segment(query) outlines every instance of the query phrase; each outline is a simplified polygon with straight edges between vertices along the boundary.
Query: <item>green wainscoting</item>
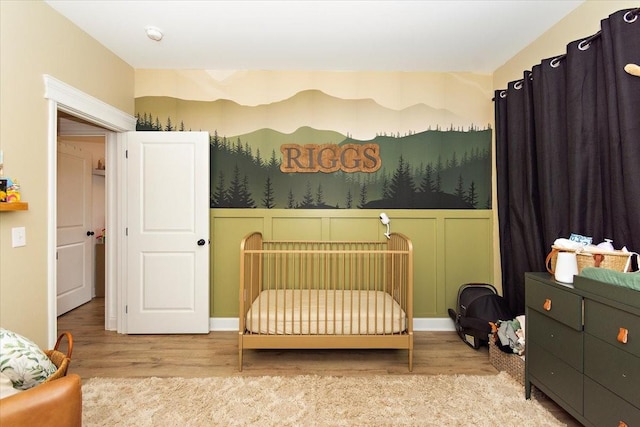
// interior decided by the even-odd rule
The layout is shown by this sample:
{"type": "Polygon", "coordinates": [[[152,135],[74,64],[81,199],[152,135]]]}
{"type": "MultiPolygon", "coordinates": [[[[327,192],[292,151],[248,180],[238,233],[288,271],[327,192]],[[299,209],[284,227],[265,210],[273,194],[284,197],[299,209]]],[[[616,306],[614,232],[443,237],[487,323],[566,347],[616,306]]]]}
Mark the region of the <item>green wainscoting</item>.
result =
{"type": "MultiPolygon", "coordinates": [[[[414,247],[414,318],[448,318],[447,309],[455,307],[458,288],[463,283],[476,282],[493,283],[492,210],[385,210],[391,221],[391,231],[403,233],[412,240],[414,247]]],[[[253,231],[261,231],[265,239],[296,240],[384,240],[386,228],[379,220],[380,211],[351,209],[329,210],[271,209],[211,209],[211,317],[226,318],[238,317],[239,299],[239,265],[240,243],[243,237],[253,231]]]]}

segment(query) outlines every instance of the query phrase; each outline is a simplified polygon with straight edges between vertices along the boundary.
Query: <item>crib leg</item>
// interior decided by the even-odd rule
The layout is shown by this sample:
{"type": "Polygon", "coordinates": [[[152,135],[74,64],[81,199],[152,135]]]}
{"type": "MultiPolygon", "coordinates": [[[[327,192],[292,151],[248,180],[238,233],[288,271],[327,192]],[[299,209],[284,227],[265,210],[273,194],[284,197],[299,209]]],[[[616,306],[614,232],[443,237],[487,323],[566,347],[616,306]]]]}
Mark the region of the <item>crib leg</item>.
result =
{"type": "Polygon", "coordinates": [[[239,347],[239,367],[238,365],[239,371],[242,371],[243,367],[243,344],[242,339],[243,337],[241,331],[239,334],[239,339],[238,343],[239,347]]]}
{"type": "Polygon", "coordinates": [[[408,359],[409,372],[412,372],[413,368],[413,349],[409,349],[408,351],[408,355],[409,361],[408,359]]]}

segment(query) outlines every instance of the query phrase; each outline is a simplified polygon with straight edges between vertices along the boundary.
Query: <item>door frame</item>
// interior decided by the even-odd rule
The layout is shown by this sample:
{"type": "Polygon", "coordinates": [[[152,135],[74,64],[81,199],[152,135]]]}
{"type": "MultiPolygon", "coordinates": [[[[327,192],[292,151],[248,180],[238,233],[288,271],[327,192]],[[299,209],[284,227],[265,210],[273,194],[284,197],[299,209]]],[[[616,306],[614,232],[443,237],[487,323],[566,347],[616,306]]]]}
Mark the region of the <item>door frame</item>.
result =
{"type": "Polygon", "coordinates": [[[118,231],[124,229],[121,225],[124,220],[124,199],[119,188],[125,188],[121,171],[122,166],[117,161],[123,156],[122,132],[135,131],[136,118],[49,75],[43,75],[45,90],[44,96],[48,101],[47,178],[47,283],[48,339],[50,348],[54,346],[57,338],[56,279],[56,257],[57,191],[56,193],[58,111],[62,111],[101,128],[92,130],[93,134],[106,135],[106,163],[110,166],[106,178],[106,229],[111,230],[105,256],[106,263],[105,300],[105,329],[126,333],[124,314],[118,307],[122,307],[123,290],[126,285],[122,277],[122,266],[124,253],[122,237],[118,231]]]}

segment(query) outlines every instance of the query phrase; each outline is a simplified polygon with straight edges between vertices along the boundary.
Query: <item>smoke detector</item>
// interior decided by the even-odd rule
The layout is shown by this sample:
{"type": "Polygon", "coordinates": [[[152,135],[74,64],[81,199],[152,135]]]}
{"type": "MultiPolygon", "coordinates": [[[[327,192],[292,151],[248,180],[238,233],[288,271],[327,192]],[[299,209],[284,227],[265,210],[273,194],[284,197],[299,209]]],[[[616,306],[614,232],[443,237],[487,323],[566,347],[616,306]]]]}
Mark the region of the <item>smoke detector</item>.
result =
{"type": "Polygon", "coordinates": [[[159,28],[152,26],[146,26],[145,29],[147,36],[151,39],[155,41],[159,41],[163,38],[163,34],[161,30],[159,28]]]}

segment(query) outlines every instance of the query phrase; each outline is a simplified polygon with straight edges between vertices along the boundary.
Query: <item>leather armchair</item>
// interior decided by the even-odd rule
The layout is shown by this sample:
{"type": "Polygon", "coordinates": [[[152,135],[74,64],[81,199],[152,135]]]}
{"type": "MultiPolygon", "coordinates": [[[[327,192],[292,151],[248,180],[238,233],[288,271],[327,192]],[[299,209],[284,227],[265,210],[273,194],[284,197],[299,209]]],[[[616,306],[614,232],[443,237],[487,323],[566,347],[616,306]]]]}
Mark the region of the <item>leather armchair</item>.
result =
{"type": "Polygon", "coordinates": [[[0,426],[4,427],[23,426],[51,426],[82,427],[82,405],[81,378],[75,374],[70,374],[64,377],[48,382],[39,385],[14,395],[0,399],[0,426]]]}

